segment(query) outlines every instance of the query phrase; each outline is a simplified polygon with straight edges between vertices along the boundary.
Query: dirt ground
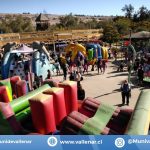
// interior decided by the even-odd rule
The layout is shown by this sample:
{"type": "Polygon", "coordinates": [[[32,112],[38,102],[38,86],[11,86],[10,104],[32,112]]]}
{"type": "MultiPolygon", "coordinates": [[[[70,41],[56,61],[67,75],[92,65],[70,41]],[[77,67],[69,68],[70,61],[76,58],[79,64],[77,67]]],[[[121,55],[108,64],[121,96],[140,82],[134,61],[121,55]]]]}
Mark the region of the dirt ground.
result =
{"type": "MultiPolygon", "coordinates": [[[[95,67],[95,71],[91,71],[87,74],[86,72],[85,75],[82,77],[84,78],[82,82],[81,80],[81,83],[84,89],[85,89],[86,97],[91,97],[103,102],[116,106],[126,107],[130,108],[134,108],[141,90],[145,89],[144,87],[140,87],[136,86],[137,84],[135,79],[134,84],[132,84],[132,89],[130,101],[128,107],[127,105],[121,106],[122,101],[121,98],[121,94],[120,90],[121,82],[126,79],[127,79],[128,75],[128,72],[126,71],[122,72],[118,72],[117,69],[116,65],[115,65],[111,62],[114,60],[112,60],[107,63],[107,68],[105,73],[103,74],[99,74],[99,76],[95,67]]],[[[56,78],[62,80],[63,77],[61,76],[53,77],[54,78],[56,78]]]]}

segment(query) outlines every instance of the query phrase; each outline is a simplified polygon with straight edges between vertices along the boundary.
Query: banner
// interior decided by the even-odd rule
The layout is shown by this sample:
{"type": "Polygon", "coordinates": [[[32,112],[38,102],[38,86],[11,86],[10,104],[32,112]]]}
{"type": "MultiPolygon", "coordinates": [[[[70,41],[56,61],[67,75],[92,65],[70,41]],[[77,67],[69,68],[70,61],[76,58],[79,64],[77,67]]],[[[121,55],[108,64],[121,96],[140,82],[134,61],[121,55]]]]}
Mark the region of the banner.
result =
{"type": "Polygon", "coordinates": [[[39,136],[35,135],[17,136],[8,136],[4,135],[6,136],[0,136],[0,149],[3,150],[14,150],[12,149],[19,150],[68,150],[77,150],[81,149],[90,150],[115,150],[119,149],[124,150],[149,150],[150,148],[150,136],[126,136],[128,135],[121,136],[123,135],[115,136],[79,136],[75,135],[63,136],[53,135],[39,136]]]}

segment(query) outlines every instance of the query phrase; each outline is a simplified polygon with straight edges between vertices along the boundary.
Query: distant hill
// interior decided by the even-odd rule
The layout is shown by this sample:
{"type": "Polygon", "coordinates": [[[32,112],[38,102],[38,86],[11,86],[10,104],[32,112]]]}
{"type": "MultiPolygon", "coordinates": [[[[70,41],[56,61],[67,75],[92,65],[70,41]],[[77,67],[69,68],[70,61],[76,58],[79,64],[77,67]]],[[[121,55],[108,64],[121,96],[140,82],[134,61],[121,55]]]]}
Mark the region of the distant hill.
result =
{"type": "MultiPolygon", "coordinates": [[[[98,21],[113,19],[115,17],[113,16],[96,16],[80,15],[73,15],[78,18],[84,22],[86,22],[94,18],[98,21]]],[[[14,17],[14,18],[19,15],[23,15],[21,16],[29,18],[31,19],[34,26],[35,26],[35,21],[37,17],[39,14],[21,13],[23,14],[14,14],[0,13],[0,20],[3,19],[8,15],[10,15],[14,17]]],[[[59,23],[59,17],[66,16],[64,15],[49,14],[45,14],[49,20],[49,22],[51,25],[55,25],[55,24],[59,23]]]]}

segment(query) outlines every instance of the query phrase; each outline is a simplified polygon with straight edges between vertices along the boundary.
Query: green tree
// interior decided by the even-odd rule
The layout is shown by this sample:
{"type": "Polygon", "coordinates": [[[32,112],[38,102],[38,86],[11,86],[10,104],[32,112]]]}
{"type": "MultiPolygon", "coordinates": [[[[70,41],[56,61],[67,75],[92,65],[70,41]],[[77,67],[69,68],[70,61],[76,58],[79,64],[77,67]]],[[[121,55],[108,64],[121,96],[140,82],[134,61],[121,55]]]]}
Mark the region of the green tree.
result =
{"type": "Polygon", "coordinates": [[[98,25],[98,21],[93,17],[93,18],[85,23],[86,27],[89,29],[96,29],[98,25]]]}
{"type": "Polygon", "coordinates": [[[59,27],[63,27],[63,28],[67,29],[71,28],[70,29],[76,28],[78,23],[78,18],[73,16],[71,12],[69,15],[62,17],[58,18],[60,19],[60,23],[58,25],[59,27]]]}
{"type": "Polygon", "coordinates": [[[104,28],[103,33],[103,40],[106,42],[111,43],[109,44],[116,42],[120,39],[120,35],[117,30],[113,24],[113,22],[105,22],[103,25],[103,30],[104,28]]]}
{"type": "Polygon", "coordinates": [[[150,12],[146,7],[142,6],[141,8],[140,6],[138,13],[137,14],[140,22],[141,21],[146,20],[150,20],[150,12]]]}
{"type": "Polygon", "coordinates": [[[135,24],[134,30],[135,32],[142,31],[149,31],[150,33],[150,22],[148,21],[141,21],[136,23],[135,24]]]}
{"type": "Polygon", "coordinates": [[[130,19],[122,17],[119,18],[114,21],[116,22],[114,22],[117,29],[119,33],[119,34],[123,35],[128,34],[129,30],[129,28],[131,28],[132,21],[130,19]]]}
{"type": "Polygon", "coordinates": [[[12,16],[8,15],[3,19],[1,20],[0,27],[0,31],[3,33],[10,33],[14,32],[12,33],[26,32],[30,32],[34,31],[34,28],[30,19],[28,18],[22,17],[21,15],[17,16],[12,16]]]}
{"type": "Polygon", "coordinates": [[[130,3],[129,5],[125,5],[122,9],[123,12],[125,12],[125,16],[130,19],[132,19],[134,10],[134,8],[130,3]]]}

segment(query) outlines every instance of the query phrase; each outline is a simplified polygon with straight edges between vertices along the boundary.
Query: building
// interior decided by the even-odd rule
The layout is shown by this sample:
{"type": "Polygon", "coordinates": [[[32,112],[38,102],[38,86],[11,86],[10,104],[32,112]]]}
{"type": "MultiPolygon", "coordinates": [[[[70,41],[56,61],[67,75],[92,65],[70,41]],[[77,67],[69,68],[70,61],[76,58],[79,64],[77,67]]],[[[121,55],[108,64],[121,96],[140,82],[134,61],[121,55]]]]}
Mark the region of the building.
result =
{"type": "Polygon", "coordinates": [[[49,19],[43,14],[41,14],[36,18],[35,23],[36,21],[36,30],[39,31],[44,31],[48,29],[49,25],[49,19]]]}

